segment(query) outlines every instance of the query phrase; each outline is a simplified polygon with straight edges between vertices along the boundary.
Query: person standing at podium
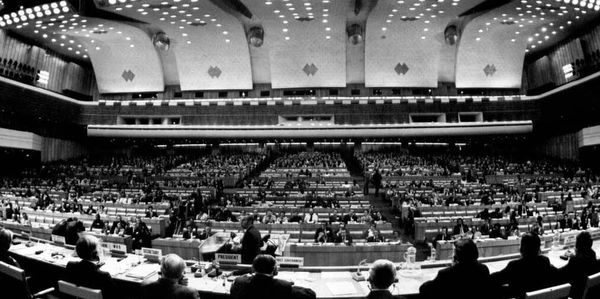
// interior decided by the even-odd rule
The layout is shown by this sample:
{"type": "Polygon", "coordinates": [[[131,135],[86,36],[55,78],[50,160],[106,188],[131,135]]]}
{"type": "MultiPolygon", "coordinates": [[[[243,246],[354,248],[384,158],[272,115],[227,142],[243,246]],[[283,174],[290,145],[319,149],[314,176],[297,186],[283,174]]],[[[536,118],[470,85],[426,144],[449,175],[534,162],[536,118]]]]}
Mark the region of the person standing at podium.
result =
{"type": "Polygon", "coordinates": [[[260,249],[262,246],[262,241],[260,233],[253,225],[254,217],[251,215],[243,218],[241,222],[241,226],[245,231],[243,238],[241,242],[241,259],[243,264],[252,264],[256,256],[260,254],[260,249]]]}

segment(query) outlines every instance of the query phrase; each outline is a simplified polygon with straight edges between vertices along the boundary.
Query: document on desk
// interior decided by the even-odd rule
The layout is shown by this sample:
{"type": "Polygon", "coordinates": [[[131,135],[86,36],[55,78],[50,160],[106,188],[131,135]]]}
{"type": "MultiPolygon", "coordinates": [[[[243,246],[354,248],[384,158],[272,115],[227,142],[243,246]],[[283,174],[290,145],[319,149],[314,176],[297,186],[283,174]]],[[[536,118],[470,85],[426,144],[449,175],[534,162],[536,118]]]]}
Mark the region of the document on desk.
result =
{"type": "Polygon", "coordinates": [[[159,268],[159,264],[143,264],[135,267],[128,271],[126,275],[128,277],[139,279],[143,280],[154,274],[158,272],[159,268]]]}
{"type": "Polygon", "coordinates": [[[352,277],[351,273],[349,272],[321,272],[321,279],[351,279],[352,277]]]}
{"type": "Polygon", "coordinates": [[[335,296],[356,294],[356,290],[354,286],[351,282],[345,281],[341,281],[337,282],[327,282],[326,284],[331,293],[335,296]]]}

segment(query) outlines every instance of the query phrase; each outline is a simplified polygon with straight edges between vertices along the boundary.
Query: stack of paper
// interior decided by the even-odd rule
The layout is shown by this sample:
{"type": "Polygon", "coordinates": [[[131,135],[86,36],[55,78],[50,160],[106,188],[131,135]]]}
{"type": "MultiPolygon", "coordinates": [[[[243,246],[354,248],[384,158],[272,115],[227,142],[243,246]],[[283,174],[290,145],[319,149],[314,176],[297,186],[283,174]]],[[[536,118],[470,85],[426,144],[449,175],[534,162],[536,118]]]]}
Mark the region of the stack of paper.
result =
{"type": "Polygon", "coordinates": [[[129,277],[143,280],[158,272],[158,269],[159,265],[157,264],[143,264],[133,268],[127,272],[126,276],[129,277]]]}

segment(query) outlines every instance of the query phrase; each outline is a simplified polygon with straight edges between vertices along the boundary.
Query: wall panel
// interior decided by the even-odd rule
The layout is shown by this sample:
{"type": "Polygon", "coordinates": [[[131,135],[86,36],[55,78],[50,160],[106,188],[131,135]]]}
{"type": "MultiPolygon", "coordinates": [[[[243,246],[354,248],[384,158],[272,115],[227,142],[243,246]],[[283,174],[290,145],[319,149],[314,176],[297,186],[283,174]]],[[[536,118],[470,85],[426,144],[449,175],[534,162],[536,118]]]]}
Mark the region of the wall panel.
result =
{"type": "Polygon", "coordinates": [[[83,65],[75,62],[70,62],[61,57],[42,48],[28,44],[10,35],[4,30],[0,30],[0,59],[10,60],[33,67],[36,71],[41,70],[48,71],[50,75],[48,85],[46,86],[36,85],[50,90],[61,93],[66,89],[85,95],[92,95],[96,89],[94,76],[90,66],[83,65]]]}

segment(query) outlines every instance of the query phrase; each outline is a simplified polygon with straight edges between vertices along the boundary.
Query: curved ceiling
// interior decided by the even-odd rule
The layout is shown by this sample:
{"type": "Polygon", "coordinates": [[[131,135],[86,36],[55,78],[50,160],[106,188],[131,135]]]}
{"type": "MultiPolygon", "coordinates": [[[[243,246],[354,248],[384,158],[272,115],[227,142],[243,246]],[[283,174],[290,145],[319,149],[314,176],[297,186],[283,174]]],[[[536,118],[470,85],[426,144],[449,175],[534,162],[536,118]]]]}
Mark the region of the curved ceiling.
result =
{"type": "Polygon", "coordinates": [[[598,17],[598,13],[595,7],[600,8],[597,4],[590,9],[586,5],[592,2],[581,1],[586,4],[585,9],[580,5],[567,4],[559,1],[519,0],[508,3],[478,16],[465,27],[458,49],[456,73],[456,88],[517,88],[521,87],[523,63],[526,53],[555,44],[567,37],[574,27],[579,27],[598,17]]]}
{"type": "Polygon", "coordinates": [[[169,35],[171,48],[175,56],[179,84],[182,90],[225,90],[252,89],[252,76],[248,46],[246,41],[244,29],[238,20],[209,1],[188,0],[182,1],[146,0],[148,1],[126,2],[111,6],[101,6],[102,9],[150,24],[169,35]]]}
{"type": "Polygon", "coordinates": [[[380,0],[368,19],[367,26],[365,58],[365,86],[384,87],[406,86],[411,87],[438,87],[438,76],[442,46],[445,44],[444,30],[450,21],[459,17],[457,16],[485,0],[424,1],[418,0],[380,0]]]}
{"type": "Polygon", "coordinates": [[[179,85],[182,90],[248,90],[258,83],[270,84],[274,88],[343,87],[349,84],[364,84],[369,87],[437,87],[439,81],[454,82],[458,88],[519,88],[521,83],[523,61],[527,52],[531,54],[551,47],[578,30],[597,21],[600,1],[575,1],[540,0],[127,0],[53,1],[36,0],[33,7],[8,6],[0,12],[0,28],[8,29],[51,50],[78,60],[91,60],[101,93],[161,92],[165,85],[179,85]],[[248,45],[247,32],[254,25],[264,29],[264,42],[260,48],[248,45]],[[444,44],[444,30],[449,23],[459,24],[460,38],[455,46],[444,44]],[[171,43],[168,51],[156,49],[151,38],[161,30],[168,35],[171,43]],[[356,24],[362,29],[364,41],[356,45],[349,42],[347,29],[356,24]]]}

